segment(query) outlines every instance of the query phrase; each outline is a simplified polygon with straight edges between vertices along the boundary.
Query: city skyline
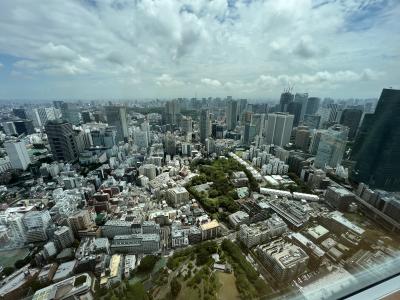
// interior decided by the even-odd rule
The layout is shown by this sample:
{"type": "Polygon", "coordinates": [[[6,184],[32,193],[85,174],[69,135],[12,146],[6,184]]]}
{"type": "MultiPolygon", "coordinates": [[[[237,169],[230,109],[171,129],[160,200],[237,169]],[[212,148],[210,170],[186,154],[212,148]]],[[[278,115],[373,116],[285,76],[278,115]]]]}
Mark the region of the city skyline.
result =
{"type": "Polygon", "coordinates": [[[2,31],[0,42],[0,99],[119,99],[194,97],[234,95],[239,98],[258,99],[276,99],[285,88],[294,86],[295,92],[307,92],[312,96],[342,98],[365,98],[378,97],[378,91],[383,87],[398,88],[395,81],[399,76],[399,29],[396,25],[400,14],[400,4],[394,0],[358,1],[199,1],[133,1],[86,1],[69,1],[65,3],[18,1],[4,1],[0,12],[2,31]]]}

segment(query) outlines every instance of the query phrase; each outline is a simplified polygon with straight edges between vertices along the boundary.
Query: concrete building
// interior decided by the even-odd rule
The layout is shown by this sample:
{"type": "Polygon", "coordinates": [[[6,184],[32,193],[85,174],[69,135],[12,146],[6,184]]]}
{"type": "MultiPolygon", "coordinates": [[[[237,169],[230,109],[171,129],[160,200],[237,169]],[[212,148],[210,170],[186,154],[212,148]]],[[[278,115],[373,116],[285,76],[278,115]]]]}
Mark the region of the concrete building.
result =
{"type": "Polygon", "coordinates": [[[256,252],[260,259],[271,272],[277,283],[284,284],[296,278],[305,271],[308,263],[309,257],[300,247],[284,241],[283,239],[278,239],[266,244],[260,245],[256,247],[256,252]]]}
{"type": "Polygon", "coordinates": [[[180,108],[180,104],[178,100],[172,100],[165,103],[165,113],[164,118],[165,124],[168,124],[173,126],[173,127],[177,126],[181,110],[180,108]]]}
{"type": "Polygon", "coordinates": [[[245,224],[249,222],[249,214],[240,210],[236,212],[229,215],[228,218],[229,222],[233,228],[237,229],[240,225],[245,224]]]}
{"type": "Polygon", "coordinates": [[[160,252],[160,234],[132,234],[130,235],[119,235],[115,236],[111,244],[111,249],[112,253],[118,253],[141,254],[152,254],[160,252]]]}
{"type": "Polygon", "coordinates": [[[308,127],[306,126],[299,126],[298,128],[297,126],[295,137],[295,146],[300,149],[304,151],[308,151],[310,143],[311,137],[311,135],[308,127]]]}
{"type": "Polygon", "coordinates": [[[202,240],[205,240],[212,239],[216,237],[220,234],[220,227],[219,223],[215,220],[213,220],[211,221],[201,225],[200,226],[201,231],[202,235],[202,240]]]}
{"type": "Polygon", "coordinates": [[[31,211],[25,214],[23,218],[23,223],[26,230],[25,233],[26,239],[29,243],[42,241],[46,241],[48,237],[46,232],[47,228],[50,225],[51,219],[48,209],[44,211],[31,211]]]}
{"type": "Polygon", "coordinates": [[[294,117],[286,113],[273,113],[268,115],[268,119],[266,120],[265,135],[265,140],[266,144],[272,144],[280,146],[283,146],[289,143],[291,134],[294,117]]]}
{"type": "Polygon", "coordinates": [[[76,132],[73,129],[71,124],[65,121],[61,120],[57,120],[53,121],[49,121],[45,126],[45,129],[50,147],[54,158],[59,161],[69,162],[78,159],[80,153],[83,149],[83,143],[79,139],[76,132]]]}
{"type": "Polygon", "coordinates": [[[325,196],[325,201],[332,205],[333,207],[342,211],[346,211],[351,203],[356,201],[355,196],[352,192],[351,192],[344,188],[340,186],[331,186],[326,189],[325,196]]]}
{"type": "Polygon", "coordinates": [[[88,229],[94,225],[94,223],[92,219],[88,210],[78,210],[68,217],[68,221],[70,226],[76,235],[77,235],[79,231],[88,229]]]}
{"type": "Polygon", "coordinates": [[[211,123],[210,114],[208,110],[202,110],[200,116],[200,141],[204,144],[206,139],[211,136],[211,123]]]}
{"type": "Polygon", "coordinates": [[[85,273],[76,275],[54,284],[46,287],[35,292],[33,296],[32,300],[51,300],[55,299],[59,300],[76,299],[92,299],[93,295],[91,289],[93,282],[89,274],[85,273]]]}
{"type": "Polygon", "coordinates": [[[244,224],[240,226],[237,238],[245,244],[249,249],[255,246],[266,242],[276,237],[280,236],[289,230],[286,224],[280,217],[275,214],[273,214],[270,218],[264,221],[259,222],[248,225],[244,224]]]}
{"type": "Polygon", "coordinates": [[[183,187],[179,186],[167,190],[167,197],[168,199],[174,207],[179,207],[184,204],[188,203],[189,199],[190,196],[188,191],[183,187]]]}
{"type": "Polygon", "coordinates": [[[149,180],[152,180],[156,178],[157,172],[156,166],[153,164],[143,164],[139,169],[139,174],[142,175],[146,176],[149,180]]]}
{"type": "Polygon", "coordinates": [[[123,141],[128,138],[128,132],[127,117],[126,108],[122,106],[106,106],[105,109],[107,120],[108,125],[116,128],[116,141],[118,142],[123,141]]]}
{"type": "Polygon", "coordinates": [[[231,99],[227,101],[226,119],[227,129],[230,130],[234,130],[237,124],[238,105],[237,101],[231,99]]]}
{"type": "Polygon", "coordinates": [[[27,151],[25,143],[24,143],[20,141],[18,142],[6,142],[4,145],[8,156],[12,167],[13,169],[26,170],[31,162],[28,154],[27,151]]]}
{"type": "Polygon", "coordinates": [[[58,248],[61,249],[67,248],[71,246],[74,242],[74,237],[73,232],[71,228],[67,226],[63,226],[59,228],[54,232],[54,239],[58,248]]]}

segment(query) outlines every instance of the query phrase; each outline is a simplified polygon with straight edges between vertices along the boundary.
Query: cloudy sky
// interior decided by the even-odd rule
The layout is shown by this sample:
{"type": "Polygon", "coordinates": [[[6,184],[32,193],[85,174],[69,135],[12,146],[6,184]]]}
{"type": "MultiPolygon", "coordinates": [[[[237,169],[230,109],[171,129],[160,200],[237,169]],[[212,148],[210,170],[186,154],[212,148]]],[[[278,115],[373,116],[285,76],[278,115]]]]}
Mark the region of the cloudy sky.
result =
{"type": "Polygon", "coordinates": [[[323,97],[328,96],[341,98],[356,97],[378,97],[383,87],[400,87],[400,0],[161,0],[0,0],[0,98],[27,99],[91,99],[128,98],[135,99],[157,97],[162,98],[181,97],[226,96],[275,99],[287,86],[293,86],[295,91],[323,97]]]}

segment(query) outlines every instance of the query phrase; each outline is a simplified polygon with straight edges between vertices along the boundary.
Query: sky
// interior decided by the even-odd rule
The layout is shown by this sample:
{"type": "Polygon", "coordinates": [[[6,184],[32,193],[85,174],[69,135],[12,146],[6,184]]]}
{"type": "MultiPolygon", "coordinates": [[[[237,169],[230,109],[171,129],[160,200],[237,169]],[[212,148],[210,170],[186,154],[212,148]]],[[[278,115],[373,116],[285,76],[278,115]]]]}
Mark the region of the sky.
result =
{"type": "Polygon", "coordinates": [[[296,92],[308,92],[311,96],[341,98],[377,98],[384,87],[400,88],[400,0],[140,0],[0,0],[0,99],[131,99],[189,97],[224,97],[231,94],[234,98],[263,99],[277,99],[284,89],[290,87],[296,92]]]}

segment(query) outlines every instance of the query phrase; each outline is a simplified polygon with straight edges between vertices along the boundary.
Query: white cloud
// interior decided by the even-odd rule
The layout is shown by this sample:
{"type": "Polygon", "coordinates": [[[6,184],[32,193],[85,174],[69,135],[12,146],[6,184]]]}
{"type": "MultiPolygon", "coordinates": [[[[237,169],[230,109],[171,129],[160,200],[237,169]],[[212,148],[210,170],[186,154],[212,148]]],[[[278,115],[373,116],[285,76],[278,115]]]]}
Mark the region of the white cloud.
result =
{"type": "Polygon", "coordinates": [[[202,83],[208,86],[216,87],[220,87],[222,85],[220,81],[215,79],[206,78],[202,78],[201,80],[201,84],[202,83]]]}
{"type": "MultiPolygon", "coordinates": [[[[330,93],[319,96],[375,96],[383,86],[395,85],[394,80],[400,76],[400,61],[398,54],[400,43],[400,28],[396,25],[400,16],[400,2],[393,0],[365,0],[331,1],[297,0],[237,1],[229,4],[227,0],[209,0],[67,1],[57,2],[46,0],[33,2],[29,0],[2,0],[0,12],[0,53],[15,57],[14,72],[34,77],[41,86],[29,91],[27,86],[26,94],[30,95],[36,90],[48,90],[48,80],[42,77],[50,76],[53,81],[70,82],[72,89],[60,91],[60,96],[69,97],[61,93],[73,91],[78,94],[83,87],[96,92],[93,97],[113,97],[113,93],[119,89],[129,97],[160,97],[191,96],[194,89],[199,96],[208,96],[212,87],[212,95],[226,95],[256,97],[278,97],[283,87],[292,81],[298,89],[314,90],[330,93]],[[141,86],[130,89],[125,85],[129,81],[141,86]],[[97,79],[108,84],[93,87],[97,79]]],[[[55,84],[52,93],[58,93],[55,84]]]]}
{"type": "Polygon", "coordinates": [[[0,68],[1,70],[4,66],[0,61],[0,68]]]}
{"type": "Polygon", "coordinates": [[[182,81],[174,79],[171,75],[167,74],[162,74],[162,75],[156,78],[156,83],[158,86],[165,87],[175,87],[184,85],[184,83],[182,81]]]}

